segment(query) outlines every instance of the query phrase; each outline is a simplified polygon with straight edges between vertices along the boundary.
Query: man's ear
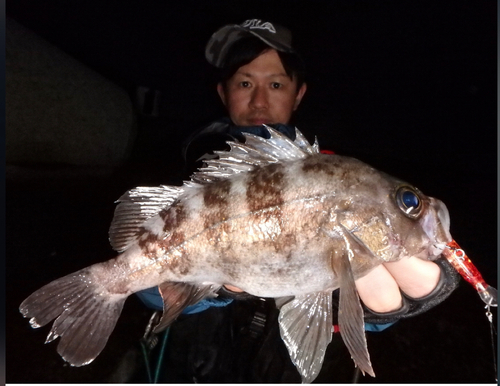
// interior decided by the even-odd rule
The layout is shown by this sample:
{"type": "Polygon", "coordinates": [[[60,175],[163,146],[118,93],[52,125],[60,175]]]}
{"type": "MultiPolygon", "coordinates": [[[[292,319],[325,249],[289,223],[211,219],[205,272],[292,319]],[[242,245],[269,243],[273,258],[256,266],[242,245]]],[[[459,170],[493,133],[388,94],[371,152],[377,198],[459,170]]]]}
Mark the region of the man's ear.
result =
{"type": "Polygon", "coordinates": [[[226,103],[226,99],[223,85],[220,83],[218,83],[217,86],[217,91],[225,107],[227,105],[226,103]]]}
{"type": "Polygon", "coordinates": [[[307,89],[307,85],[304,82],[298,91],[296,96],[293,110],[295,111],[298,107],[307,89]]]}

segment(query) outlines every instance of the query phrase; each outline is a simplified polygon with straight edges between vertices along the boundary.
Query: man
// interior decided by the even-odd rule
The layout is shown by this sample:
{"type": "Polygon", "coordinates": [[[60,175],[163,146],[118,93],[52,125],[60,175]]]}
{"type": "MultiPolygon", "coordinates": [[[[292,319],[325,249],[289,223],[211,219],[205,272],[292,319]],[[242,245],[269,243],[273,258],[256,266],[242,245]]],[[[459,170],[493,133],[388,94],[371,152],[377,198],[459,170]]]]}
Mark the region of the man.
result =
{"type": "MultiPolygon", "coordinates": [[[[184,153],[188,164],[211,156],[210,151],[229,139],[242,139],[242,131],[266,137],[268,134],[262,124],[270,125],[294,139],[294,129],[290,124],[293,113],[299,106],[307,88],[304,78],[304,64],[292,45],[290,30],[276,24],[253,19],[238,25],[227,25],[215,32],[206,46],[206,57],[209,63],[220,69],[220,81],[217,86],[217,91],[228,112],[229,118],[217,121],[195,133],[188,139],[184,153]],[[218,138],[218,143],[212,142],[212,138],[218,138]]],[[[378,330],[386,328],[397,320],[423,312],[445,299],[457,285],[457,275],[444,259],[433,262],[411,258],[381,265],[356,282],[356,288],[364,306],[367,329],[378,330]]],[[[246,320],[230,322],[222,318],[235,318],[235,313],[222,308],[210,310],[212,316],[200,312],[195,323],[199,326],[208,321],[216,324],[229,323],[228,334],[239,334],[241,330],[233,331],[235,326],[254,330],[254,339],[236,338],[232,340],[232,348],[221,340],[218,348],[216,342],[206,342],[206,336],[199,338],[220,355],[223,349],[247,360],[236,360],[234,369],[218,368],[206,358],[201,360],[203,348],[189,351],[200,365],[192,368],[189,376],[197,381],[216,382],[240,381],[253,382],[277,382],[294,380],[278,374],[294,371],[275,363],[271,374],[266,375],[243,351],[245,347],[252,347],[251,352],[258,353],[256,346],[277,341],[268,337],[276,335],[277,323],[275,319],[277,312],[272,306],[259,304],[265,300],[253,300],[252,310],[246,320]],[[240,366],[247,366],[248,370],[242,370],[240,366]],[[235,341],[239,351],[234,351],[235,341]]],[[[221,294],[221,300],[209,300],[188,308],[186,313],[195,313],[214,306],[221,307],[227,306],[229,310],[241,306],[242,302],[237,305],[231,302],[231,298],[250,298],[239,289],[227,284],[221,294]]],[[[162,303],[159,295],[146,291],[141,297],[152,306],[161,309],[162,303]]],[[[277,362],[275,358],[268,358],[261,363],[277,362]]],[[[334,294],[334,299],[338,299],[338,289],[334,294]]],[[[183,318],[184,324],[188,325],[188,318],[183,318]]],[[[169,355],[170,359],[175,361],[174,355],[169,355]]],[[[184,345],[180,339],[177,344],[184,345]]],[[[183,339],[190,339],[188,334],[183,339]]],[[[182,378],[172,380],[183,381],[182,378]]]]}

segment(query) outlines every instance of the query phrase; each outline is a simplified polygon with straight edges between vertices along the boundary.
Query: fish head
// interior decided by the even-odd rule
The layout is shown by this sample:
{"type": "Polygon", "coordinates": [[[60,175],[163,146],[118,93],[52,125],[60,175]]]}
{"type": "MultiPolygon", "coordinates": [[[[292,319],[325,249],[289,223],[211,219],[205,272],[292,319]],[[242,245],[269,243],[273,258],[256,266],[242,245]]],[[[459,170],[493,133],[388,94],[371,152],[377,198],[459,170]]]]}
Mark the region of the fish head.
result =
{"type": "Polygon", "coordinates": [[[388,198],[388,210],[384,220],[389,224],[390,240],[395,241],[392,256],[387,256],[389,261],[398,260],[405,257],[417,257],[424,260],[434,260],[439,257],[448,242],[452,239],[449,231],[450,225],[450,219],[448,210],[443,202],[435,198],[427,196],[415,187],[405,183],[398,183],[388,198]]]}
{"type": "Polygon", "coordinates": [[[426,196],[416,188],[411,185],[389,177],[384,177],[384,181],[372,186],[369,191],[365,191],[365,197],[370,195],[370,199],[361,200],[349,210],[336,217],[343,227],[369,251],[372,258],[382,262],[396,261],[402,258],[411,256],[426,260],[434,260],[439,257],[448,242],[452,240],[449,230],[450,226],[450,219],[448,211],[444,203],[436,198],[426,196]]]}

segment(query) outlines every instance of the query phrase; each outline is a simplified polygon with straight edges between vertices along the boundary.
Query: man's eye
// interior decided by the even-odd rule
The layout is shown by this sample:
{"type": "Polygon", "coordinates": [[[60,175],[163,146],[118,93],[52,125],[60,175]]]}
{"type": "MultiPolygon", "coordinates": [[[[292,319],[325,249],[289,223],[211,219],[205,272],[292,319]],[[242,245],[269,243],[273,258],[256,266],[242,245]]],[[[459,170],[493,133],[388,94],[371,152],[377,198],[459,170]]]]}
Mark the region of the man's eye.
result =
{"type": "Polygon", "coordinates": [[[241,83],[240,81],[240,86],[245,88],[250,87],[250,83],[247,81],[242,81],[241,83]]]}
{"type": "Polygon", "coordinates": [[[274,89],[278,89],[282,87],[282,84],[277,82],[273,82],[271,87],[274,89]]]}

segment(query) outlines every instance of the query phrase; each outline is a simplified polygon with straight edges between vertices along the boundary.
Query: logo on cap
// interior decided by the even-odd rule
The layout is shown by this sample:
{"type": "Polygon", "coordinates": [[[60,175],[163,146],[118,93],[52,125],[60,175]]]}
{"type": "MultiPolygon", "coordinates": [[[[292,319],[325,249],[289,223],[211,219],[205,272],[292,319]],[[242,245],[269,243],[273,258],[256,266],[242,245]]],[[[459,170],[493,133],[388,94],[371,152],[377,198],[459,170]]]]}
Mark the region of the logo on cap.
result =
{"type": "Polygon", "coordinates": [[[242,27],[252,29],[262,29],[267,30],[272,33],[276,33],[276,30],[271,22],[264,22],[264,23],[259,19],[249,19],[251,20],[247,20],[241,24],[242,27]]]}

